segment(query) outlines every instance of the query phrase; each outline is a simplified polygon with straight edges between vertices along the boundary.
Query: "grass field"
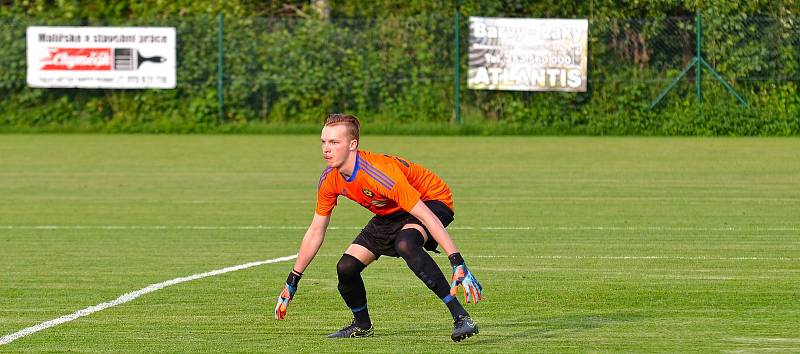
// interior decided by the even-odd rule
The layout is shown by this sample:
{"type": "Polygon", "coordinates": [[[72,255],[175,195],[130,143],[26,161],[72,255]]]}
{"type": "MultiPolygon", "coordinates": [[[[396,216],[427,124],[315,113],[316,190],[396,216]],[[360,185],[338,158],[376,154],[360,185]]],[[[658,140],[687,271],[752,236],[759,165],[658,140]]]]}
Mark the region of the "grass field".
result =
{"type": "MultiPolygon", "coordinates": [[[[363,340],[328,340],[324,336],[348,323],[350,316],[336,289],[335,262],[371,214],[345,199],[340,199],[322,250],[305,274],[285,322],[272,320],[274,303],[293,261],[268,264],[170,286],[130,301],[32,334],[0,347],[0,351],[173,352],[501,352],[626,351],[631,352],[744,351],[800,352],[800,139],[375,137],[366,136],[361,148],[400,155],[433,169],[451,185],[456,199],[456,219],[450,231],[485,290],[486,302],[468,307],[482,332],[462,344],[449,341],[452,324],[446,309],[399,259],[383,258],[364,271],[376,336],[363,340]]],[[[313,212],[316,183],[323,166],[317,136],[170,136],[0,135],[0,337],[161,282],[221,268],[294,254],[313,212]]],[[[445,269],[448,260],[439,254],[434,258],[445,269]]]]}

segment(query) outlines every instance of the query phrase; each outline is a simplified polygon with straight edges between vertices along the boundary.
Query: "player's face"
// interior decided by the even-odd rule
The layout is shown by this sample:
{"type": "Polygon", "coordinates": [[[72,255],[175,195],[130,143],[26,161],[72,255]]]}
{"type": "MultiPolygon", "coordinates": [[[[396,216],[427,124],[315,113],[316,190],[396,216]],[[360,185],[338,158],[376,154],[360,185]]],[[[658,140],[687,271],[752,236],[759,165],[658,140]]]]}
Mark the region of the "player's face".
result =
{"type": "Polygon", "coordinates": [[[350,140],[347,130],[347,127],[343,125],[336,125],[332,126],[325,126],[322,131],[321,138],[323,159],[324,158],[329,167],[336,168],[340,168],[347,160],[351,151],[355,151],[356,145],[356,140],[350,140]]]}

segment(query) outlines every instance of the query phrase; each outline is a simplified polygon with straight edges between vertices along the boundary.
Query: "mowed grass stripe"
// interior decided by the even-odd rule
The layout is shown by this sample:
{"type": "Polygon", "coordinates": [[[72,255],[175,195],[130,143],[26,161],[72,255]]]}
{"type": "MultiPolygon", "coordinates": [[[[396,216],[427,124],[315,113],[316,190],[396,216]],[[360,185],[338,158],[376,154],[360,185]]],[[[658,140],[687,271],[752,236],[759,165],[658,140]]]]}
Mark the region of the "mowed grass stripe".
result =
{"type": "MultiPolygon", "coordinates": [[[[450,226],[447,230],[545,230],[568,231],[629,231],[719,231],[800,231],[800,227],[773,227],[765,226],[743,227],[725,227],[703,228],[679,226],[450,226]]],[[[224,226],[202,225],[182,226],[148,225],[0,225],[0,230],[11,230],[15,229],[28,230],[59,230],[68,229],[72,230],[89,229],[116,230],[167,230],[171,229],[180,230],[184,229],[195,230],[305,230],[309,226],[294,226],[244,225],[238,226],[234,225],[224,226]]],[[[351,230],[360,230],[364,226],[329,226],[328,230],[344,229],[351,230]]]]}

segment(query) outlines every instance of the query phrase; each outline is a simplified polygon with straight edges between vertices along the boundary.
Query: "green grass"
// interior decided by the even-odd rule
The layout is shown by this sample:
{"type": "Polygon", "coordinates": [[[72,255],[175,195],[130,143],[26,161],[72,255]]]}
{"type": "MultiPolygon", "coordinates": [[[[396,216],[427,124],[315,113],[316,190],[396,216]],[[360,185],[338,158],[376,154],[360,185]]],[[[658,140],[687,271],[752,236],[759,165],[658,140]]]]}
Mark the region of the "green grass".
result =
{"type": "MultiPolygon", "coordinates": [[[[304,277],[285,322],[272,320],[274,302],[292,262],[271,264],[179,284],[0,346],[0,351],[171,352],[226,351],[263,352],[507,352],[620,351],[637,352],[736,351],[800,351],[800,139],[421,137],[365,136],[361,148],[404,156],[437,172],[454,188],[457,216],[450,232],[485,290],[486,302],[468,308],[482,329],[478,336],[458,344],[450,342],[451,321],[445,308],[399,259],[383,258],[364,271],[376,336],[359,341],[328,341],[324,335],[348,323],[350,315],[336,289],[335,262],[371,214],[342,198],[322,249],[304,277]]],[[[111,299],[154,283],[234,265],[294,254],[313,212],[315,187],[322,168],[317,136],[182,136],[0,135],[0,337],[111,299]]],[[[446,269],[447,259],[436,255],[437,262],[446,269]]]]}

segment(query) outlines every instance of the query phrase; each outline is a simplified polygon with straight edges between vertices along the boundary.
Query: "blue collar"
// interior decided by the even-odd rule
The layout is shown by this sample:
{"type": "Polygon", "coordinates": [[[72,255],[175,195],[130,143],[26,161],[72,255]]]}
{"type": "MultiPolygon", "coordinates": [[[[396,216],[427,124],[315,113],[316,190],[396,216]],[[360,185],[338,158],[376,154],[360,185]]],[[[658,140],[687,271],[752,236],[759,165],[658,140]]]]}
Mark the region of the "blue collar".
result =
{"type": "Polygon", "coordinates": [[[357,150],[356,160],[353,172],[352,173],[349,178],[345,179],[345,181],[349,183],[355,180],[356,175],[360,168],[360,158],[357,150]]]}

